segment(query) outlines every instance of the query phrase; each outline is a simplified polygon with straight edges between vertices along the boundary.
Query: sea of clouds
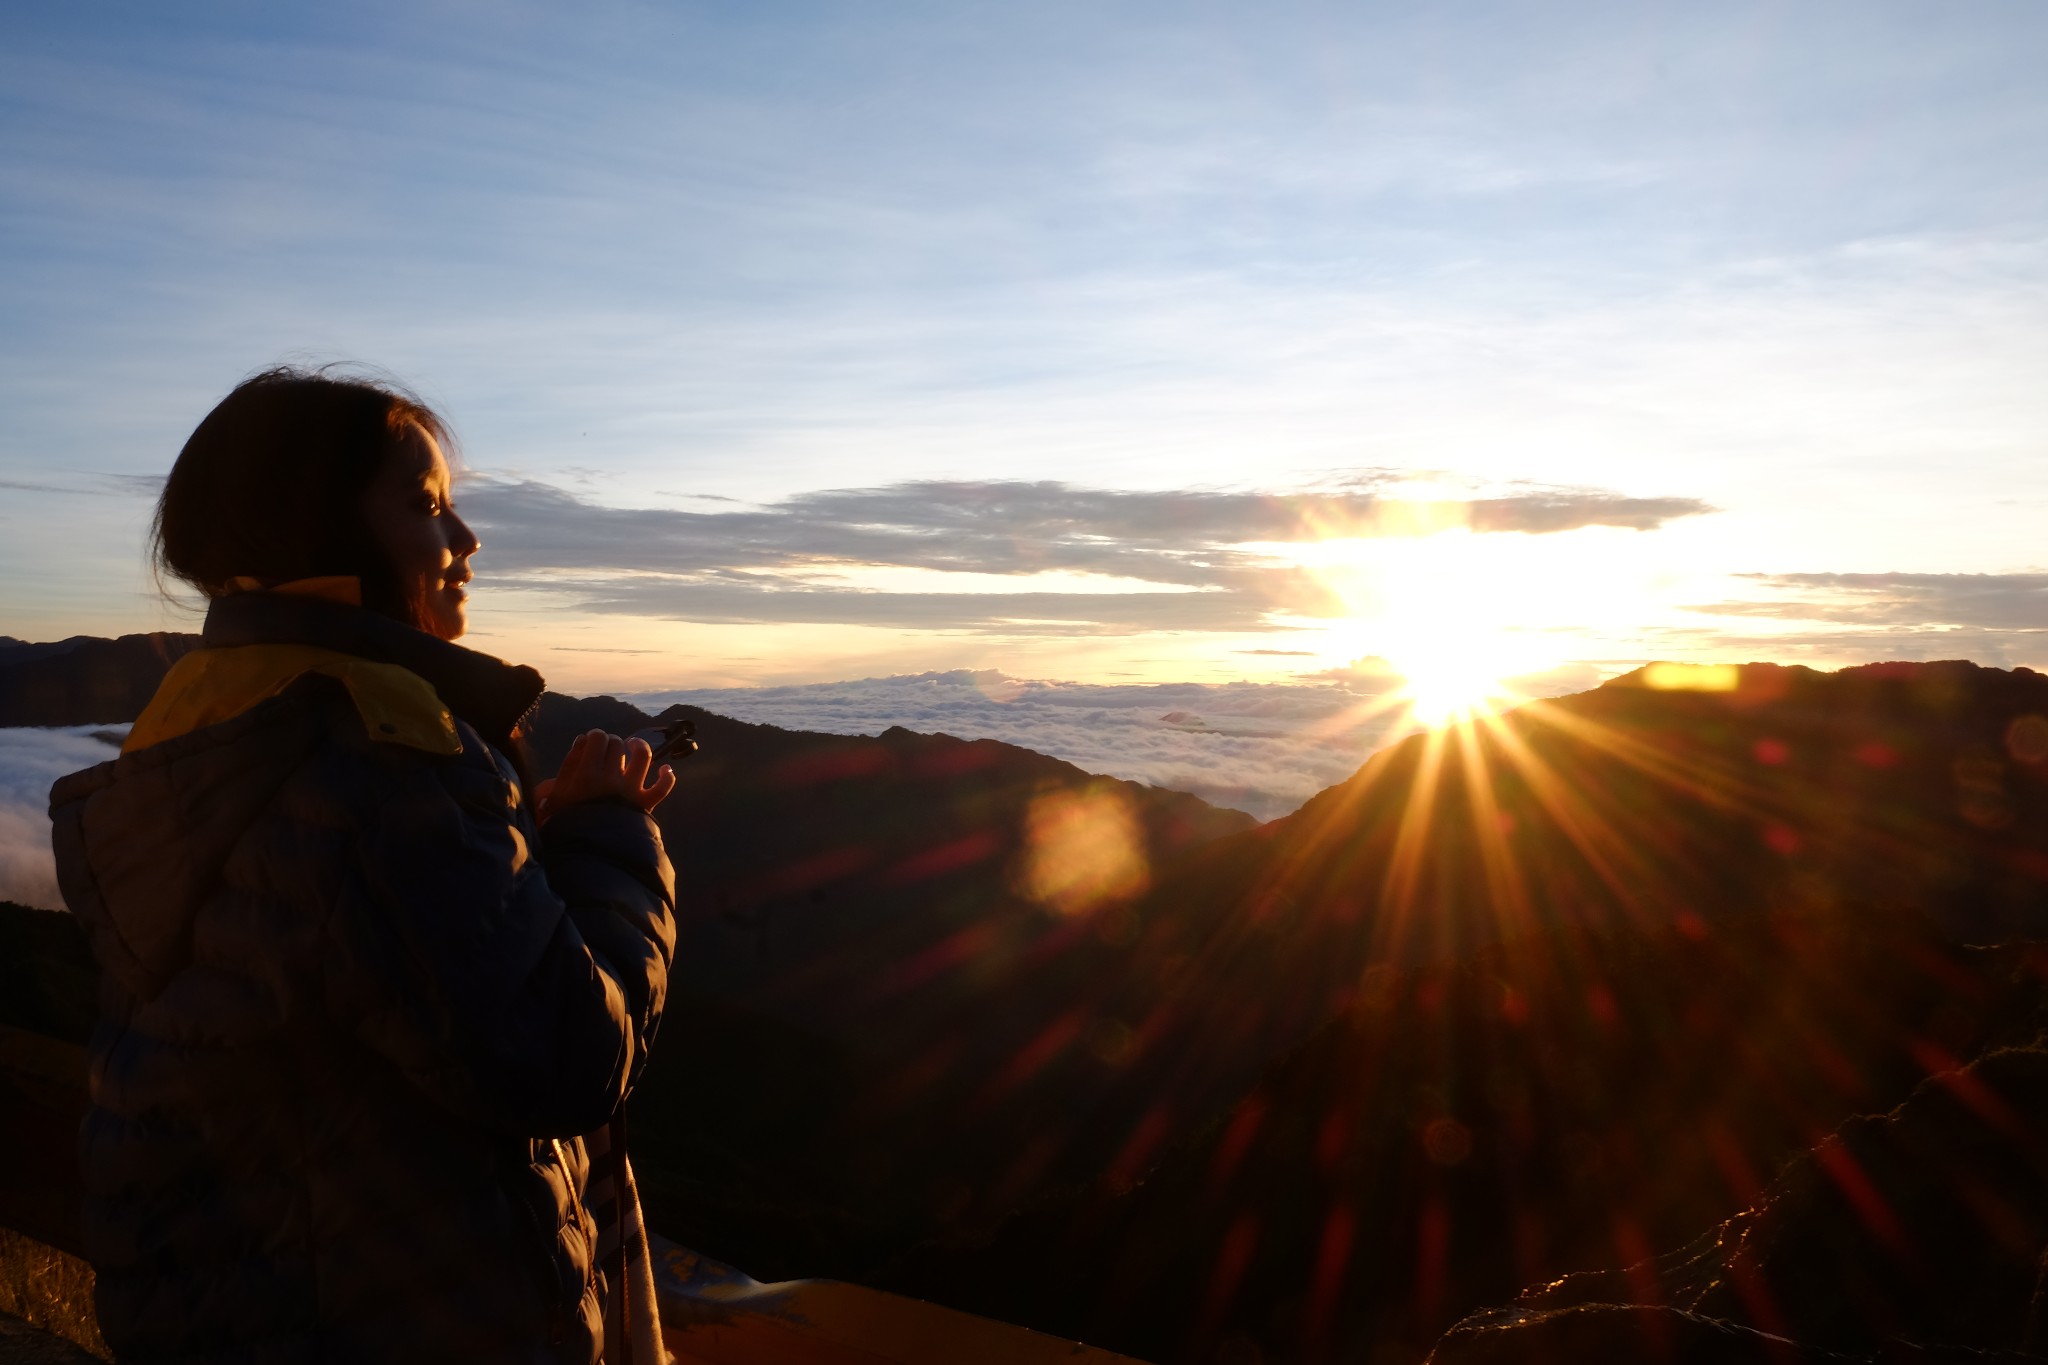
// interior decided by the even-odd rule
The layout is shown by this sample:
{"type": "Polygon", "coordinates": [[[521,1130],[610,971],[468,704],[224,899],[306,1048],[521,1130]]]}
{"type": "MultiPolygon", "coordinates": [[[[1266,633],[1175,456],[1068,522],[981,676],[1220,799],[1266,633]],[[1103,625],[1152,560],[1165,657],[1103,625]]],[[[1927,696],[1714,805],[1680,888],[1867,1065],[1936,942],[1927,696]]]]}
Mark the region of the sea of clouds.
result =
{"type": "MultiPolygon", "coordinates": [[[[1394,737],[1403,715],[1381,680],[1211,684],[1105,685],[1013,679],[997,671],[954,671],[783,687],[666,691],[627,698],[652,711],[680,701],[740,720],[790,729],[876,735],[892,726],[1008,742],[1065,760],[1090,771],[1185,791],[1267,820],[1290,812],[1318,791],[1348,778],[1370,753],[1394,737]]],[[[126,726],[84,726],[63,728],[0,727],[0,898],[51,909],[60,906],[49,839],[48,791],[58,777],[113,757],[126,726]]]]}
{"type": "MultiPolygon", "coordinates": [[[[994,670],[955,670],[840,682],[773,687],[681,690],[631,694],[625,698],[653,711],[684,702],[739,720],[797,730],[876,735],[893,726],[972,739],[991,738],[1057,757],[1089,771],[1184,791],[1267,820],[1290,813],[1317,792],[1348,779],[1375,750],[1399,737],[1409,723],[1393,680],[1368,670],[1283,682],[1100,684],[1016,679],[994,670]]],[[[58,728],[0,727],[0,898],[52,909],[60,906],[49,839],[48,790],[57,777],[113,758],[126,726],[82,726],[58,728]]],[[[1592,684],[1575,675],[1548,680],[1543,695],[1592,684]]]]}
{"type": "Polygon", "coordinates": [[[1391,700],[1392,684],[1381,680],[1104,685],[1015,679],[991,670],[957,670],[822,684],[642,693],[628,698],[649,711],[684,702],[739,720],[790,729],[872,735],[894,726],[970,739],[993,738],[1066,760],[1086,770],[1184,791],[1267,820],[1289,813],[1317,792],[1350,777],[1369,754],[1395,736],[1404,711],[1391,700]]]}
{"type": "Polygon", "coordinates": [[[48,791],[57,778],[115,757],[128,726],[0,727],[0,898],[47,909],[63,908],[56,881],[48,815],[48,791]]]}

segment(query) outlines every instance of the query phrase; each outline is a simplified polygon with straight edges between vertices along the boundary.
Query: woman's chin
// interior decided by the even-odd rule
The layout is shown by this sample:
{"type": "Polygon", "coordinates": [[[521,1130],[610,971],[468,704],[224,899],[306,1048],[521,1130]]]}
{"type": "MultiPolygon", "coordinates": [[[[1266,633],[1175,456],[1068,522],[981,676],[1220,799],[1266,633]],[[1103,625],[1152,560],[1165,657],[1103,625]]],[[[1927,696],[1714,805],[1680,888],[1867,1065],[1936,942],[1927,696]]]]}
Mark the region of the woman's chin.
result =
{"type": "Polygon", "coordinates": [[[446,641],[456,640],[466,633],[467,627],[465,595],[457,591],[445,593],[429,604],[429,619],[426,624],[428,632],[446,641]]]}

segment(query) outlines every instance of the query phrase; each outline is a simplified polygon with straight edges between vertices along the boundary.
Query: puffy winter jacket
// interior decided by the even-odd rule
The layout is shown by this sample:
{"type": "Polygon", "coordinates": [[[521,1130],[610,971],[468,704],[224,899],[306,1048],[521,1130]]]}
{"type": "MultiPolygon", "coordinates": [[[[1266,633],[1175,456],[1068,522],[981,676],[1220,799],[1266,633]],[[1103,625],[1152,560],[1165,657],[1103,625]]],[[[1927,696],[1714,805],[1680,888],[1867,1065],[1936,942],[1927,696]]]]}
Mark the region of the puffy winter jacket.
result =
{"type": "Polygon", "coordinates": [[[602,1127],[636,1076],[660,1015],[674,935],[672,874],[652,819],[624,804],[571,805],[536,831],[510,765],[479,734],[505,734],[539,695],[540,678],[347,605],[252,592],[216,602],[204,631],[208,649],[307,645],[423,678],[450,714],[395,725],[349,668],[306,673],[254,707],[59,781],[51,796],[61,886],[104,966],[102,1020],[92,1045],[91,1107],[80,1138],[102,1329],[124,1362],[594,1362],[601,1351],[604,1285],[582,1196],[588,1167],[578,1135],[602,1127]]]}

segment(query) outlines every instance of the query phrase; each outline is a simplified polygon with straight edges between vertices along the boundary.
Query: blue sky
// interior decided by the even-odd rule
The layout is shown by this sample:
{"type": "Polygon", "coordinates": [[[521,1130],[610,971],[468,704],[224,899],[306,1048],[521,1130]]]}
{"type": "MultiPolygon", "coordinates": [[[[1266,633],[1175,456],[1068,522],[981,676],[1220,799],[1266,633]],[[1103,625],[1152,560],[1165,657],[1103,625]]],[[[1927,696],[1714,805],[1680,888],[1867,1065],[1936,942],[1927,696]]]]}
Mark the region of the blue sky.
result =
{"type": "Polygon", "coordinates": [[[1453,628],[1535,669],[1676,657],[1956,657],[2048,664],[2048,552],[2048,166],[2048,12],[2035,5],[760,4],[469,5],[10,7],[0,25],[0,633],[32,638],[175,625],[141,569],[149,490],[195,421],[239,377],[281,359],[372,362],[420,388],[461,432],[485,539],[475,641],[583,689],[789,684],[962,666],[1093,681],[1273,678],[1434,647],[1428,630],[1453,628]],[[1114,496],[1274,495],[1303,525],[1211,526],[1182,557],[1264,565],[1253,577],[1165,577],[1094,552],[1157,533],[1114,496]],[[971,504],[984,534],[1025,484],[1056,485],[1086,511],[935,562],[971,504]],[[1669,503],[1669,516],[1475,522],[1458,507],[1608,506],[1614,499],[1669,503]],[[1362,491],[1391,510],[1319,549],[1329,497],[1362,491]],[[689,554],[719,511],[752,515],[745,556],[689,554]],[[889,513],[887,544],[818,528],[824,506],[889,513]],[[1159,592],[1207,598],[1145,620],[1159,592]]]}

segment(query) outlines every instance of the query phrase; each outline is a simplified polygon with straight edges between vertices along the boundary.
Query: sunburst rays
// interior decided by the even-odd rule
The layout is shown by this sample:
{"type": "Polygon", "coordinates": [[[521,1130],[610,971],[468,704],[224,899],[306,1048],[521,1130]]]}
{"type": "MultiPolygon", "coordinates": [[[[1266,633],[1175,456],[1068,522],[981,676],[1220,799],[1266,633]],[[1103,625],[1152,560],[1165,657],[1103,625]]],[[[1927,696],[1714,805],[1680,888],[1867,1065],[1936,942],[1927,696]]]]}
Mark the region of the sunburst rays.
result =
{"type": "MultiPolygon", "coordinates": [[[[1003,1051],[977,1045],[940,1062],[974,1074],[975,1111],[1018,1130],[1017,1164],[992,1183],[991,1200],[1060,1171],[1091,1142],[1103,1152],[1096,1189],[1175,1231],[1124,1242],[1095,1302],[1112,1315],[1180,1276],[1202,1332],[1231,1332],[1244,1303],[1297,1303],[1302,1359],[1345,1359],[1349,1296],[1377,1295],[1378,1330],[1420,1342],[1485,1284],[1499,1298],[1568,1264],[1635,1265],[1638,1294],[1660,1273],[1645,1260],[1750,1204],[1789,1155],[1810,1149],[1844,1119],[1953,1064],[1962,1045],[1942,1011],[1979,1018],[1970,969],[1881,916],[1841,913],[1801,888],[1809,869],[1843,856],[1852,823],[1867,847],[1910,847],[1920,827],[1852,816],[1828,801],[1821,738],[1859,782],[1905,782],[1912,758],[1869,762],[1870,735],[1827,716],[1799,735],[1782,729],[1763,675],[1754,691],[1620,684],[1567,702],[1494,700],[1406,736],[1294,816],[1162,880],[1124,912],[1140,921],[1109,953],[1094,910],[1042,916],[1050,931],[978,942],[981,975],[1067,982],[1038,1017],[1017,1019],[1003,1051]],[[1264,1049],[1269,1059],[1341,1012],[1321,1069],[1283,1061],[1204,1138],[1186,1136],[1207,1114],[1189,1077],[1264,1049]],[[1049,1111],[1050,1078],[1088,1064],[1101,1017],[1128,1033],[1115,1076],[1086,1107],[1049,1111]]],[[[1899,1214],[1845,1153],[1815,1158],[1872,1239],[1898,1241],[1899,1214]]],[[[1771,1289],[1734,1266],[1752,1321],[1772,1321],[1771,1289]]],[[[1961,1078],[1949,1088],[1992,1127],[2016,1121],[1961,1078]]],[[[1407,703],[1385,695],[1359,704],[1382,711],[1407,703]]],[[[1977,1200],[1993,1233],[1996,1201],[1977,1200]]]]}

